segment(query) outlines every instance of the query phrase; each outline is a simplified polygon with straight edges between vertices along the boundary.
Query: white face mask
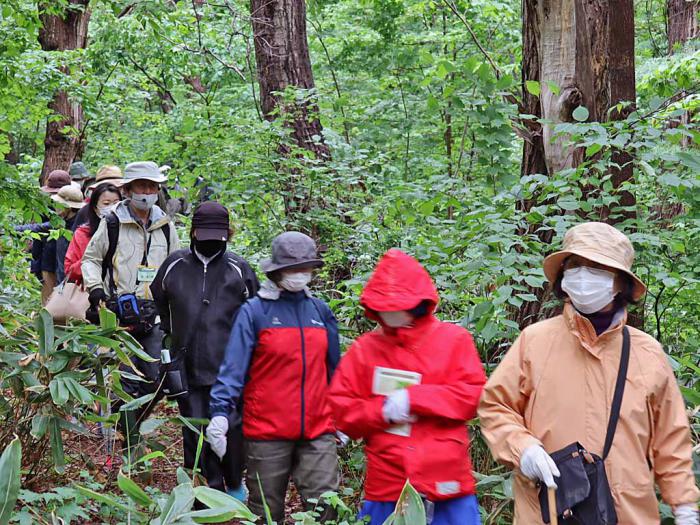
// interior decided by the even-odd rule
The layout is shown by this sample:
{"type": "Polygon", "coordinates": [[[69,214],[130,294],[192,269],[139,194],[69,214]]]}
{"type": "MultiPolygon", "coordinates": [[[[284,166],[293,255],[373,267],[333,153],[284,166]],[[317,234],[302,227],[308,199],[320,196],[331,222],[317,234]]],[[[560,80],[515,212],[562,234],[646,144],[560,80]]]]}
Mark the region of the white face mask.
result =
{"type": "Polygon", "coordinates": [[[107,217],[112,210],[114,209],[114,205],[109,205],[105,206],[98,206],[96,211],[98,216],[98,217],[103,218],[107,217]]]}
{"type": "Polygon", "coordinates": [[[285,273],[279,282],[279,286],[284,289],[291,292],[298,292],[304,289],[312,279],[312,272],[295,272],[293,273],[285,273]]]}
{"type": "Polygon", "coordinates": [[[383,324],[393,328],[404,327],[408,326],[413,323],[414,318],[411,314],[406,311],[390,311],[386,312],[377,312],[377,314],[380,318],[383,324]]]}
{"type": "Polygon", "coordinates": [[[158,194],[144,194],[132,193],[131,197],[131,201],[134,206],[138,209],[144,211],[148,211],[154,206],[158,199],[158,194]]]}
{"type": "Polygon", "coordinates": [[[583,266],[566,270],[561,284],[562,291],[566,292],[574,306],[578,311],[584,314],[591,314],[599,311],[612,302],[616,294],[614,290],[615,274],[605,270],[583,266]]]}

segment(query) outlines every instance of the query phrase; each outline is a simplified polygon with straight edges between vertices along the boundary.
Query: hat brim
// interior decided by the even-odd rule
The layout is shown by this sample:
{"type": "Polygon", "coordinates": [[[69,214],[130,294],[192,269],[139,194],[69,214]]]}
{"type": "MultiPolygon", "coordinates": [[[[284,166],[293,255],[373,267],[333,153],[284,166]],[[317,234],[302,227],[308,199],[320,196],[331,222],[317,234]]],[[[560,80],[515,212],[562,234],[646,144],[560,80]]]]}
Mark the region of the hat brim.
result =
{"type": "Polygon", "coordinates": [[[51,199],[60,204],[67,207],[74,209],[80,209],[84,207],[87,203],[83,202],[68,201],[59,196],[55,194],[51,196],[51,199]]]}
{"type": "Polygon", "coordinates": [[[214,240],[219,241],[224,241],[228,240],[229,229],[219,228],[195,228],[194,232],[194,236],[196,240],[201,241],[210,241],[214,240]]]}
{"type": "Polygon", "coordinates": [[[124,184],[129,184],[135,181],[140,180],[144,180],[153,182],[158,183],[162,183],[167,181],[168,177],[164,175],[158,176],[139,176],[135,178],[131,179],[124,179],[124,184]]]}
{"type": "Polygon", "coordinates": [[[123,186],[126,182],[123,178],[115,178],[113,179],[105,179],[95,182],[88,186],[88,189],[93,190],[102,184],[110,184],[115,186],[119,188],[123,186]]]}
{"type": "Polygon", "coordinates": [[[43,192],[49,194],[56,194],[61,189],[59,188],[54,188],[47,186],[43,186],[39,189],[43,192]]]}
{"type": "Polygon", "coordinates": [[[634,284],[633,297],[635,301],[639,299],[646,293],[647,289],[646,285],[632,272],[615,260],[602,254],[589,250],[563,250],[551,254],[544,259],[543,266],[545,275],[549,282],[553,284],[557,279],[561,273],[564,262],[569,256],[576,255],[596,263],[624,272],[632,278],[634,284]]]}
{"type": "Polygon", "coordinates": [[[262,271],[267,274],[276,271],[286,269],[291,269],[308,267],[321,268],[325,263],[320,259],[310,259],[293,263],[285,264],[274,264],[271,259],[264,259],[260,264],[262,271]]]}

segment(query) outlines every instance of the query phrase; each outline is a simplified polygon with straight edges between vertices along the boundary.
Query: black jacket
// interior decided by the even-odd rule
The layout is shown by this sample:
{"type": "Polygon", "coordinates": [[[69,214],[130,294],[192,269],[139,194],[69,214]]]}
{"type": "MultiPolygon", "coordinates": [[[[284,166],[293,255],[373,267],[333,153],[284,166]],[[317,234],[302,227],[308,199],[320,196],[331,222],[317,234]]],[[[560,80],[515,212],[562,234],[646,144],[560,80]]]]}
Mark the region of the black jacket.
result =
{"type": "Polygon", "coordinates": [[[254,272],[246,261],[230,252],[220,253],[205,266],[197,254],[190,248],[175,251],[164,261],[150,287],[161,319],[161,328],[172,337],[171,350],[174,355],[185,350],[185,366],[188,382],[194,386],[214,385],[218,371],[222,361],[233,323],[240,307],[247,299],[255,296],[260,285],[254,272]]]}

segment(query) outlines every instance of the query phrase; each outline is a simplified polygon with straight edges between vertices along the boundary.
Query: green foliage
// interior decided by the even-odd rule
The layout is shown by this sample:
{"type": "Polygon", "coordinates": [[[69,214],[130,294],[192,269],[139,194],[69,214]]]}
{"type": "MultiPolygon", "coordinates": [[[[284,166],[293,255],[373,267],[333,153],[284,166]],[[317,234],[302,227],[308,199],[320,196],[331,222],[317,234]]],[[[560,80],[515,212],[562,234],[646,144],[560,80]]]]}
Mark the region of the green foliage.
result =
{"type": "MultiPolygon", "coordinates": [[[[520,2],[509,0],[430,2],[419,0],[307,1],[307,29],[316,87],[308,91],[289,89],[280,95],[285,103],[315,100],[324,130],[322,139],[332,152],[329,160],[320,160],[292,141],[288,112],[271,122],[261,118],[248,2],[124,2],[113,0],[93,1],[88,49],[47,53],[38,46],[39,20],[35,3],[21,0],[0,8],[0,155],[7,156],[0,171],[0,346],[1,416],[0,445],[8,445],[16,432],[23,444],[26,479],[36,474],[45,443],[58,470],[66,463],[63,440],[92,421],[111,425],[116,417],[96,414],[95,403],[107,408],[111,391],[136,407],[150,398],[128,399],[120,389],[118,367],[142,351],[106,314],[101,328],[85,326],[56,327],[40,312],[37,281],[28,271],[26,247],[33,234],[15,234],[11,226],[50,217],[60,227],[49,200],[37,191],[46,119],[53,117],[47,103],[58,88],[83,105],[86,123],[84,160],[93,173],[99,166],[148,159],[171,165],[169,190],[195,201],[204,187],[233,211],[233,249],[256,265],[267,254],[271,238],[284,229],[297,228],[315,235],[327,261],[314,285],[339,318],[344,345],[372,326],[357,304],[361,288],[379,256],[389,247],[401,247],[421,259],[435,279],[441,294],[439,317],[466,326],[474,335],[487,369],[495,367],[522,325],[540,320],[556,305],[541,270],[542,257],[556,247],[567,227],[584,220],[615,218],[636,244],[638,273],[649,286],[649,294],[637,310],[647,330],[664,344],[690,410],[695,443],[700,432],[697,357],[700,351],[700,171],[698,118],[700,58],[696,43],[667,54],[664,0],[635,3],[637,92],[634,110],[624,122],[589,122],[590,112],[583,106],[574,109],[574,122],[557,126],[558,138],[579,150],[584,159],[580,167],[549,175],[521,172],[522,142],[514,130],[530,116],[518,115],[516,103],[523,89],[535,96],[561,90],[550,82],[520,81],[520,2]],[[611,178],[622,152],[629,153],[634,177],[616,189],[611,178]],[[623,190],[635,195],[633,210],[620,205],[623,190]],[[110,348],[108,353],[94,355],[87,343],[110,348]]],[[[69,508],[100,509],[116,519],[184,519],[199,487],[192,486],[197,474],[178,476],[178,489],[167,496],[137,485],[129,468],[146,468],[154,456],[128,466],[113,488],[81,481],[81,487],[19,497],[36,498],[37,512],[21,510],[17,522],[48,515],[67,516],[69,508]]],[[[472,454],[485,523],[511,522],[511,476],[493,462],[474,424],[472,454]]],[[[364,469],[362,444],[353,443],[341,451],[344,490],[329,499],[335,507],[353,509],[361,492],[364,469]]],[[[167,418],[154,418],[141,427],[142,436],[156,441],[167,418]]],[[[313,510],[298,515],[298,522],[315,519],[313,510]]],[[[221,512],[235,512],[221,500],[221,512]]]]}

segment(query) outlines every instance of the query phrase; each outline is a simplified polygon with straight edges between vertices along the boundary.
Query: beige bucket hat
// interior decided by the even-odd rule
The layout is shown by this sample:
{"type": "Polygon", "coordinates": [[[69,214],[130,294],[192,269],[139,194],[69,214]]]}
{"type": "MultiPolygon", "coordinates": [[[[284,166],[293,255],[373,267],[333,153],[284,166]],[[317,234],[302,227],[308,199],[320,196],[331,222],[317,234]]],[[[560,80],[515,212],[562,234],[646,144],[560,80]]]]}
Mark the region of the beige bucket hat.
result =
{"type": "Polygon", "coordinates": [[[117,187],[121,187],[125,182],[121,169],[117,166],[111,165],[104,165],[97,171],[95,182],[88,187],[90,190],[94,190],[98,185],[105,183],[109,183],[117,187]]]}
{"type": "Polygon", "coordinates": [[[554,283],[560,274],[565,260],[572,255],[577,255],[596,263],[624,272],[632,278],[634,283],[633,297],[636,301],[646,293],[646,285],[631,271],[635,254],[631,241],[621,232],[609,224],[598,222],[587,222],[575,226],[569,229],[564,236],[562,249],[546,257],[543,264],[545,275],[550,283],[554,283]]]}
{"type": "Polygon", "coordinates": [[[83,194],[78,186],[71,184],[60,188],[57,193],[52,195],[51,199],[64,206],[75,209],[79,209],[86,205],[83,199],[83,194]]]}

